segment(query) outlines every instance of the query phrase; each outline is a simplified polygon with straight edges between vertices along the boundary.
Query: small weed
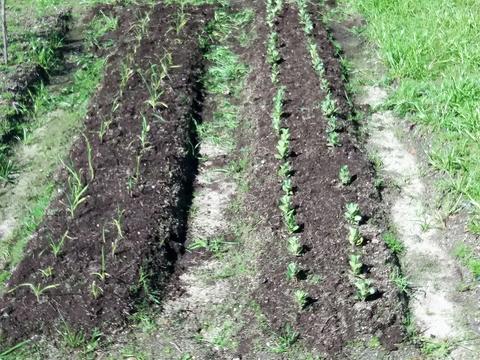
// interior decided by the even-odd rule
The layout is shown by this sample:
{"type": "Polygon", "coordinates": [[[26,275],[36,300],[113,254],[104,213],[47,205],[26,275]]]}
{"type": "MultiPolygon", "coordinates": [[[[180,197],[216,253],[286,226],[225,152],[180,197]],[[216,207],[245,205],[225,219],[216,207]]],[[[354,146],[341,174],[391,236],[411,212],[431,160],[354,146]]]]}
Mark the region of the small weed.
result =
{"type": "Polygon", "coordinates": [[[410,285],[408,278],[402,274],[400,270],[398,268],[394,268],[391,273],[390,278],[392,282],[396,285],[400,292],[407,294],[409,293],[411,288],[410,285]]]}
{"type": "Polygon", "coordinates": [[[287,324],[284,328],[281,334],[276,342],[275,346],[270,349],[275,353],[284,353],[286,352],[295,344],[299,337],[299,333],[295,331],[291,325],[287,324]]]}
{"type": "Polygon", "coordinates": [[[387,246],[394,254],[399,255],[404,253],[405,249],[405,248],[402,242],[391,232],[386,232],[388,233],[383,234],[383,239],[387,246]]]}
{"type": "Polygon", "coordinates": [[[81,347],[85,344],[86,338],[84,333],[80,330],[75,330],[68,325],[64,324],[63,329],[58,331],[64,346],[70,349],[77,349],[81,347]]]}

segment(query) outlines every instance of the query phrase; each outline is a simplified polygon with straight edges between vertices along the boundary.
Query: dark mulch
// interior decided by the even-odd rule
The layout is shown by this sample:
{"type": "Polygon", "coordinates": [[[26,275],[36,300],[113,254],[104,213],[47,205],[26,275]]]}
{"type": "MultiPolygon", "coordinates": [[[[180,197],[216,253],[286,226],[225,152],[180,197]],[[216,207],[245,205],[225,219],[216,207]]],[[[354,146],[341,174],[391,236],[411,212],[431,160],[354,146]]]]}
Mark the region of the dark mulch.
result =
{"type": "MultiPolygon", "coordinates": [[[[286,86],[285,122],[292,132],[292,148],[291,159],[294,169],[293,181],[295,189],[294,202],[302,229],[299,235],[306,250],[302,257],[295,259],[287,254],[285,233],[277,203],[282,193],[277,172],[279,162],[274,157],[277,138],[272,132],[270,113],[273,93],[269,77],[269,67],[263,64],[255,70],[258,87],[254,89],[258,108],[256,123],[256,142],[250,207],[264,218],[276,235],[276,239],[267,241],[259,263],[261,284],[255,295],[271,324],[277,329],[283,328],[287,323],[293,325],[303,339],[320,352],[338,354],[346,344],[365,335],[379,336],[384,346],[391,349],[403,339],[403,304],[396,289],[389,281],[389,264],[391,255],[379,238],[378,231],[371,231],[366,244],[360,251],[369,278],[378,290],[378,294],[364,303],[355,299],[355,289],[350,279],[348,259],[350,248],[347,238],[348,231],[343,217],[346,202],[358,202],[366,219],[381,217],[380,197],[373,184],[374,173],[366,155],[356,143],[354,126],[345,119],[350,110],[347,102],[339,64],[324,27],[318,23],[314,32],[334,95],[339,103],[342,146],[334,149],[327,148],[326,122],[320,109],[320,104],[325,95],[320,89],[319,81],[311,65],[310,57],[306,49],[306,40],[295,9],[288,4],[277,25],[280,36],[282,58],[280,82],[286,86]],[[293,291],[299,288],[305,289],[311,297],[311,304],[300,312],[293,299],[293,291]],[[285,275],[288,262],[297,260],[303,270],[300,280],[294,283],[287,281],[285,275]],[[339,167],[346,164],[356,179],[350,187],[341,187],[338,179],[339,167]],[[321,279],[317,285],[306,281],[307,275],[319,275],[321,279]]],[[[259,29],[260,38],[252,53],[263,54],[268,28],[259,29]]],[[[258,9],[259,14],[264,14],[264,9],[258,9]]]]}
{"type": "MultiPolygon", "coordinates": [[[[177,8],[158,4],[150,15],[151,21],[147,32],[137,49],[133,53],[132,26],[139,17],[135,10],[124,11],[120,22],[121,28],[116,32],[117,50],[109,57],[104,79],[90,107],[85,123],[85,133],[93,149],[94,179],[90,180],[86,141],[81,136],[76,142],[70,154],[71,162],[88,182],[87,199],[77,210],[72,220],[66,212],[67,191],[62,192],[49,208],[47,217],[30,243],[25,257],[16,269],[8,285],[11,290],[22,283],[30,283],[42,286],[58,284],[56,288],[46,291],[38,302],[28,287],[21,287],[5,295],[0,301],[0,327],[4,338],[11,342],[36,334],[50,333],[63,324],[89,332],[94,327],[106,332],[112,332],[123,324],[137,302],[145,300],[150,293],[157,291],[157,296],[161,296],[162,288],[182,247],[190,190],[195,165],[192,155],[192,117],[198,108],[199,89],[197,80],[201,74],[201,54],[197,44],[198,34],[210,16],[209,11],[202,9],[192,10],[187,25],[178,37],[171,29],[177,8]],[[161,59],[167,52],[171,53],[174,65],[165,81],[161,99],[168,107],[161,106],[153,112],[146,103],[148,92],[138,72],[131,78],[114,112],[114,99],[119,93],[120,67],[129,54],[133,56],[135,69],[149,74],[150,64],[159,64],[161,59]],[[149,145],[141,160],[139,181],[129,190],[128,183],[136,168],[136,158],[140,151],[139,137],[142,126],[142,113],[150,122],[149,145]],[[69,235],[59,256],[55,258],[50,250],[49,240],[59,241],[67,230],[69,235]],[[103,142],[99,140],[98,131],[102,121],[113,120],[103,142]],[[93,273],[100,272],[102,248],[104,249],[107,278],[103,282],[93,273]],[[93,280],[103,290],[96,300],[90,292],[93,280]],[[113,220],[118,218],[121,213],[123,238],[118,236],[113,220]],[[39,271],[53,267],[53,276],[45,279],[39,271]],[[118,248],[113,256],[111,248],[118,238],[118,248]],[[148,276],[145,284],[140,281],[142,274],[148,276]]],[[[66,189],[66,171],[61,177],[66,189]]]]}

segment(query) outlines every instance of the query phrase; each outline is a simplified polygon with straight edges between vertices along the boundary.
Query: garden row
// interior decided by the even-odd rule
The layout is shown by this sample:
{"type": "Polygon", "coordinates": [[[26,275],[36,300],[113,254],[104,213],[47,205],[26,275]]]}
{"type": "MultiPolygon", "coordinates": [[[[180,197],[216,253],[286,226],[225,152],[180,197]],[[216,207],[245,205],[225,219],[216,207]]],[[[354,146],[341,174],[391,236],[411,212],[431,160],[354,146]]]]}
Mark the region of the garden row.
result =
{"type": "Polygon", "coordinates": [[[202,74],[201,55],[197,38],[211,12],[203,7],[185,14],[183,8],[159,4],[152,9],[133,7],[123,12],[119,20],[120,27],[114,34],[118,45],[117,50],[108,59],[104,80],[89,109],[83,134],[74,144],[61,176],[66,186],[50,207],[46,218],[29,244],[25,257],[17,267],[8,283],[8,291],[0,302],[2,336],[11,342],[42,332],[51,333],[56,329],[66,328],[91,334],[95,327],[105,331],[122,324],[138,302],[157,300],[162,296],[161,290],[181,249],[194,164],[191,147],[195,140],[192,131],[193,121],[199,108],[200,91],[198,80],[202,74]],[[128,42],[131,35],[137,40],[128,42]]]}
{"type": "Polygon", "coordinates": [[[312,15],[319,10],[302,0],[293,4],[279,0],[267,0],[264,28],[260,30],[266,47],[266,64],[256,73],[257,77],[270,78],[273,89],[267,81],[256,89],[272,101],[264,106],[271,111],[260,116],[257,122],[257,134],[255,156],[257,162],[251,200],[275,233],[275,237],[267,244],[259,262],[260,278],[264,279],[257,296],[263,310],[274,327],[285,334],[286,342],[300,337],[326,355],[340,351],[348,341],[376,336],[389,349],[402,341],[403,305],[397,289],[389,279],[391,254],[380,239],[382,225],[378,191],[374,186],[371,165],[355,141],[355,125],[349,120],[350,110],[342,80],[342,70],[327,31],[312,15]],[[279,190],[267,192],[266,188],[279,190]]]}

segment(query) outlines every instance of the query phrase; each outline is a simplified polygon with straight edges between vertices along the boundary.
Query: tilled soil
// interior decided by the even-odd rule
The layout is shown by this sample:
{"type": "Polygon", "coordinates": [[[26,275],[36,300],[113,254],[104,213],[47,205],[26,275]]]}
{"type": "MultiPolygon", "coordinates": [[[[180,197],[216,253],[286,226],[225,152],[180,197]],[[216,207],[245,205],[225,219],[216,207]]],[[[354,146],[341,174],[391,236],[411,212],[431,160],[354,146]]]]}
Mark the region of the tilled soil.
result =
{"type": "MultiPolygon", "coordinates": [[[[294,201],[297,211],[297,218],[302,228],[299,235],[306,251],[298,260],[302,270],[299,282],[293,286],[285,277],[287,264],[296,259],[287,255],[285,236],[278,202],[282,192],[277,172],[279,163],[274,157],[277,139],[272,130],[270,113],[273,106],[270,100],[273,96],[268,67],[266,63],[254,72],[257,79],[255,91],[262,113],[258,113],[256,128],[255,170],[253,175],[251,205],[277,234],[277,239],[266,244],[259,262],[261,285],[255,295],[272,325],[281,330],[287,324],[293,325],[303,339],[319,351],[329,354],[337,353],[348,343],[365,335],[378,336],[386,348],[392,349],[402,341],[403,304],[396,289],[389,280],[390,253],[378,236],[381,231],[369,225],[369,232],[365,231],[366,243],[360,251],[367,275],[377,289],[377,295],[365,302],[356,299],[348,263],[350,246],[347,239],[348,231],[344,217],[345,205],[350,202],[358,203],[366,220],[381,216],[378,206],[380,198],[373,184],[372,166],[356,144],[351,124],[345,118],[349,111],[341,76],[339,61],[335,57],[325,29],[317,23],[314,33],[333,93],[340,107],[342,147],[329,149],[326,144],[326,121],[319,106],[325,95],[321,91],[319,81],[311,65],[305,38],[295,7],[287,3],[276,27],[280,37],[280,49],[283,61],[280,66],[280,84],[286,86],[285,123],[292,133],[291,160],[293,165],[294,201]],[[303,311],[298,311],[298,305],[294,303],[293,290],[299,287],[307,291],[312,303],[303,311]],[[349,187],[342,187],[338,179],[339,167],[346,164],[354,176],[354,181],[349,187]],[[316,281],[307,281],[318,275],[316,281]]],[[[268,31],[266,27],[258,31],[262,38],[254,52],[262,54],[268,31]]]]}
{"type": "Polygon", "coordinates": [[[209,17],[209,12],[204,9],[193,10],[185,27],[178,35],[172,32],[176,8],[157,4],[150,15],[151,22],[142,40],[134,51],[132,36],[128,34],[139,14],[131,10],[123,13],[117,33],[118,50],[109,58],[104,80],[90,107],[85,123],[85,132],[89,145],[82,136],[73,147],[68,165],[78,170],[84,183],[88,184],[86,199],[77,209],[73,218],[65,210],[69,194],[66,171],[61,177],[66,187],[49,209],[47,218],[29,245],[25,257],[14,272],[8,284],[9,291],[0,302],[0,322],[3,336],[11,342],[40,333],[50,333],[56,328],[64,325],[89,332],[95,327],[109,333],[123,323],[138,301],[143,301],[152,295],[161,296],[161,287],[165,282],[182,247],[189,196],[195,164],[192,155],[192,117],[198,107],[199,91],[197,81],[201,73],[201,55],[197,43],[198,34],[209,17]],[[140,73],[148,78],[151,74],[151,64],[158,64],[167,53],[172,54],[172,64],[162,85],[161,104],[154,110],[145,103],[149,94],[140,73]],[[134,75],[130,78],[124,91],[120,94],[120,67],[130,53],[133,57],[134,75]],[[148,146],[142,150],[139,139],[142,127],[142,113],[149,121],[148,146]],[[59,242],[66,233],[65,244],[56,258],[50,250],[50,242],[59,242]],[[112,120],[102,142],[98,134],[102,122],[112,120]],[[54,284],[37,299],[30,288],[30,284],[40,289],[54,284]],[[94,177],[92,178],[88,160],[88,146],[92,149],[94,177]],[[136,173],[138,155],[142,156],[139,165],[140,175],[132,186],[132,176],[136,173]],[[51,268],[51,275],[46,277],[39,271],[51,268]],[[103,272],[105,276],[104,281],[94,274],[103,272]],[[120,224],[121,232],[117,228],[114,219],[120,224]]]}

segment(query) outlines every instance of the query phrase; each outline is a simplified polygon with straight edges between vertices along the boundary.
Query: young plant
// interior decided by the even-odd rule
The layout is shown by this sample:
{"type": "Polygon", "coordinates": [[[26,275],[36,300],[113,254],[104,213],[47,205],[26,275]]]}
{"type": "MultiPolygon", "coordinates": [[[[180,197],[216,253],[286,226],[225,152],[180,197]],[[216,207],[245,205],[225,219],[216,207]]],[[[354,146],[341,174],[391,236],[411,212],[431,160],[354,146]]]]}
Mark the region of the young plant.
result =
{"type": "Polygon", "coordinates": [[[297,263],[293,262],[287,265],[287,269],[286,274],[287,280],[296,280],[300,271],[300,269],[297,263]]]}
{"type": "Polygon", "coordinates": [[[280,203],[279,208],[285,216],[288,212],[294,209],[293,207],[292,200],[292,194],[290,193],[285,193],[280,199],[280,203]]]}
{"type": "Polygon", "coordinates": [[[283,86],[278,89],[276,94],[274,98],[274,104],[272,118],[272,123],[273,127],[277,133],[280,133],[282,116],[283,116],[283,107],[285,95],[285,86],[284,88],[283,86]]]}
{"type": "MultiPolygon", "coordinates": [[[[308,45],[308,50],[310,54],[310,56],[312,60],[312,65],[319,78],[323,80],[326,80],[325,75],[325,70],[323,62],[320,57],[318,52],[317,45],[311,40],[309,40],[308,45]]],[[[329,86],[325,87],[322,81],[322,88],[325,91],[327,91],[329,86]]],[[[327,83],[328,85],[328,80],[327,83]]]]}
{"type": "Polygon", "coordinates": [[[103,282],[110,276],[106,271],[106,263],[104,247],[102,244],[101,253],[101,268],[99,272],[95,272],[91,274],[93,275],[97,275],[99,279],[103,282]]]}
{"type": "Polygon", "coordinates": [[[83,185],[81,174],[72,167],[70,167],[64,163],[64,165],[69,173],[68,181],[69,193],[67,196],[68,201],[68,205],[67,210],[70,214],[73,219],[75,212],[79,205],[85,201],[87,197],[84,196],[88,189],[88,184],[83,185]]]}
{"type": "Polygon", "coordinates": [[[353,275],[357,276],[360,275],[363,265],[361,261],[361,256],[356,254],[351,254],[350,257],[349,262],[351,270],[353,275]]]}
{"type": "Polygon", "coordinates": [[[141,115],[142,119],[142,125],[141,134],[137,137],[139,138],[142,150],[140,151],[144,152],[148,149],[149,145],[148,136],[150,132],[150,125],[148,122],[147,117],[143,114],[141,115]]]}
{"type": "Polygon", "coordinates": [[[349,231],[348,240],[352,246],[360,246],[363,244],[364,240],[358,228],[354,227],[349,227],[349,231]]]}
{"type": "Polygon", "coordinates": [[[296,233],[300,228],[296,220],[296,214],[294,209],[290,209],[285,215],[284,213],[284,222],[286,226],[289,233],[290,234],[296,233]]]}
{"type": "Polygon", "coordinates": [[[339,178],[342,185],[346,186],[350,185],[352,178],[351,174],[349,170],[348,165],[342,165],[339,171],[339,178]]]}
{"type": "Polygon", "coordinates": [[[344,214],[345,219],[351,224],[354,225],[358,225],[362,219],[362,218],[359,206],[357,203],[350,203],[346,204],[346,210],[344,214]]]}
{"type": "Polygon", "coordinates": [[[367,300],[369,296],[371,296],[375,294],[377,290],[372,286],[372,281],[363,277],[357,277],[354,284],[357,289],[357,298],[363,301],[367,300]]]}
{"type": "Polygon", "coordinates": [[[100,127],[98,131],[98,136],[101,143],[105,142],[104,141],[104,138],[112,122],[112,120],[110,119],[108,120],[103,120],[100,125],[100,127]]]}
{"type": "Polygon", "coordinates": [[[60,284],[56,284],[48,285],[44,287],[41,287],[41,285],[36,285],[29,283],[25,283],[21,284],[9,291],[9,293],[14,291],[18,288],[23,287],[27,287],[31,289],[37,300],[37,302],[40,302],[40,297],[48,290],[56,288],[60,286],[60,284]]]}
{"type": "Polygon", "coordinates": [[[337,113],[338,109],[337,108],[337,104],[335,100],[330,93],[327,93],[327,96],[326,96],[321,104],[321,108],[323,113],[325,117],[329,118],[333,116],[337,113]]]}
{"type": "Polygon", "coordinates": [[[295,344],[299,337],[299,333],[294,330],[291,325],[287,324],[281,334],[279,338],[276,342],[274,347],[272,347],[272,351],[276,353],[284,353],[288,351],[290,347],[295,344]]]}
{"type": "Polygon", "coordinates": [[[287,178],[291,176],[293,172],[293,169],[290,162],[286,161],[280,165],[278,172],[279,177],[282,178],[287,178]]]}
{"type": "Polygon", "coordinates": [[[293,194],[293,187],[291,178],[284,178],[282,182],[282,189],[285,194],[293,194]]]}
{"type": "Polygon", "coordinates": [[[103,294],[103,289],[97,285],[95,280],[91,282],[90,291],[92,295],[92,296],[95,300],[100,296],[103,294]]]}
{"type": "Polygon", "coordinates": [[[175,31],[177,35],[179,34],[186,25],[188,22],[188,18],[184,10],[184,4],[182,3],[179,10],[176,15],[175,22],[175,31]]]}
{"type": "Polygon", "coordinates": [[[308,298],[309,300],[308,294],[306,291],[302,290],[299,289],[294,292],[294,297],[295,301],[301,310],[303,310],[306,306],[308,303],[308,298]]]}
{"type": "Polygon", "coordinates": [[[52,240],[50,240],[50,247],[55,258],[57,258],[63,248],[66,238],[71,239],[68,235],[68,231],[69,233],[68,229],[57,243],[52,240]]]}
{"type": "Polygon", "coordinates": [[[279,51],[278,50],[278,33],[276,32],[272,32],[269,36],[268,40],[267,41],[267,62],[272,66],[279,63],[281,59],[281,56],[279,51]]]}
{"type": "MultiPolygon", "coordinates": [[[[113,242],[111,246],[112,248],[112,257],[115,257],[115,254],[118,247],[118,243],[124,238],[124,236],[122,228],[122,218],[124,211],[120,211],[120,209],[117,209],[117,217],[113,219],[113,224],[117,232],[117,235],[114,242],[113,242]]],[[[104,233],[105,229],[103,229],[104,233]]],[[[103,237],[104,239],[104,234],[103,237]]]]}
{"type": "Polygon", "coordinates": [[[47,278],[53,276],[54,270],[52,266],[49,266],[44,269],[41,269],[39,270],[42,275],[42,277],[47,278]]]}
{"type": "Polygon", "coordinates": [[[298,237],[299,236],[290,236],[287,240],[288,247],[288,251],[294,256],[299,256],[302,254],[303,248],[298,237]]]}
{"type": "Polygon", "coordinates": [[[84,133],[82,134],[85,140],[87,149],[87,159],[89,168],[90,176],[90,180],[93,181],[95,176],[95,173],[93,163],[93,153],[91,144],[87,137],[84,133]]]}
{"type": "Polygon", "coordinates": [[[334,131],[333,132],[329,132],[327,136],[327,146],[330,147],[336,147],[341,145],[340,136],[338,132],[334,131]]]}
{"type": "Polygon", "coordinates": [[[276,148],[278,153],[274,156],[278,159],[285,159],[287,158],[289,153],[290,139],[290,133],[289,129],[283,128],[281,129],[280,130],[280,137],[277,144],[276,148]]]}

